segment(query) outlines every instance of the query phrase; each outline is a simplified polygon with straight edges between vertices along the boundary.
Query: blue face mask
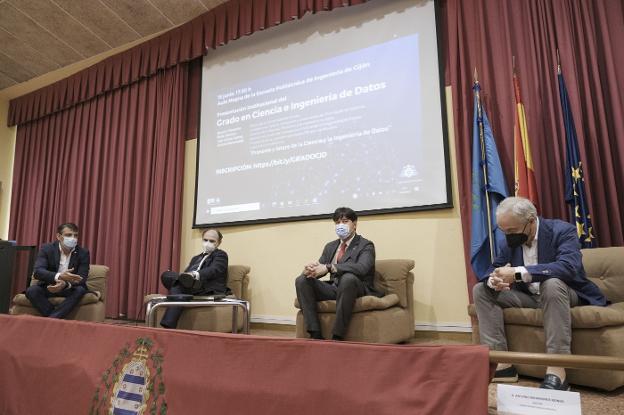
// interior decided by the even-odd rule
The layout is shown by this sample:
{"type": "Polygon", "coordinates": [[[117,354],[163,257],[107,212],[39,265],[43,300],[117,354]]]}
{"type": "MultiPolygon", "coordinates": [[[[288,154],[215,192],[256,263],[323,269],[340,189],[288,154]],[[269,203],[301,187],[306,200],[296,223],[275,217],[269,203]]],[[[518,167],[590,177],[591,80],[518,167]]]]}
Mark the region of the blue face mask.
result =
{"type": "Polygon", "coordinates": [[[73,237],[63,237],[63,245],[70,250],[75,248],[77,245],[77,238],[73,237]]]}
{"type": "Polygon", "coordinates": [[[346,239],[350,234],[351,232],[349,225],[342,223],[338,223],[340,224],[336,224],[335,231],[338,237],[342,240],[346,239]]]}

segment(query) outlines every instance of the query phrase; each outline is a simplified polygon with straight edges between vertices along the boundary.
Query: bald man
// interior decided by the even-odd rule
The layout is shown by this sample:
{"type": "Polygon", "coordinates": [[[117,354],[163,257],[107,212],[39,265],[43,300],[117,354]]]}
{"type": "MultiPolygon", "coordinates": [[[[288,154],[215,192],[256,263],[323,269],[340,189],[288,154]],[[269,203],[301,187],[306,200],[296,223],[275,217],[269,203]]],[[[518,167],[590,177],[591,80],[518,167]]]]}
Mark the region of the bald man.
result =
{"type": "MultiPolygon", "coordinates": [[[[220,231],[216,229],[206,229],[202,235],[203,252],[191,259],[190,263],[183,273],[167,271],[161,275],[161,280],[164,286],[168,289],[170,294],[210,295],[221,294],[230,294],[227,284],[228,256],[226,252],[218,248],[222,241],[223,237],[220,231]]],[[[160,323],[163,328],[176,328],[179,319],[183,311],[183,307],[168,307],[160,323]]]]}

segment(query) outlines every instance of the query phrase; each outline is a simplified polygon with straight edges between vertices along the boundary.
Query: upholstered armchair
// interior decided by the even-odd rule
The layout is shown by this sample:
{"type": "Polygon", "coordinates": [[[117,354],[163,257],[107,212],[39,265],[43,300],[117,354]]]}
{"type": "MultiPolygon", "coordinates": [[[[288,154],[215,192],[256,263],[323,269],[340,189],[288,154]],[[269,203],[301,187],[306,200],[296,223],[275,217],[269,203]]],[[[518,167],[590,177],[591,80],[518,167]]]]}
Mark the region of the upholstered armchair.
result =
{"type": "MultiPolygon", "coordinates": [[[[106,287],[107,279],[109,268],[103,265],[92,265],[90,267],[87,282],[87,287],[89,291],[83,296],[78,306],[68,314],[67,319],[75,320],[101,322],[105,320],[105,309],[106,287]]],[[[11,315],[28,314],[38,316],[41,315],[32,305],[24,293],[15,295],[13,301],[13,305],[10,310],[11,315]]],[[[65,300],[63,297],[54,297],[49,300],[56,305],[65,300]]],[[[34,277],[31,281],[31,285],[37,284],[37,280],[34,277]]]]}
{"type": "MultiPolygon", "coordinates": [[[[587,277],[596,284],[611,303],[607,307],[589,306],[575,307],[571,309],[572,325],[572,353],[582,355],[608,356],[624,358],[624,274],[624,247],[582,249],[583,263],[587,277]]],[[[545,353],[545,342],[542,309],[514,308],[504,309],[505,328],[509,351],[536,353],[545,353]]],[[[568,369],[567,380],[573,384],[593,387],[611,391],[624,385],[624,371],[588,369],[568,369]]],[[[541,366],[525,365],[516,365],[519,374],[540,378],[544,376],[545,368],[541,366]]],[[[473,320],[473,343],[479,343],[479,326],[474,305],[470,304],[467,311],[473,320]]]]}
{"type": "MultiPolygon", "coordinates": [[[[232,309],[229,307],[198,307],[185,309],[178,321],[178,329],[220,332],[231,332],[233,324],[232,318],[232,309]]],[[[248,291],[250,267],[242,265],[230,265],[228,268],[228,278],[227,285],[232,291],[232,297],[249,301],[249,293],[248,291]]],[[[161,320],[165,310],[162,307],[153,311],[156,313],[156,323],[161,320]]],[[[238,330],[243,330],[243,318],[242,313],[238,313],[238,330]]],[[[162,294],[150,294],[145,297],[144,302],[146,304],[152,299],[162,294]]]]}
{"type": "MultiPolygon", "coordinates": [[[[414,331],[414,307],[413,290],[414,276],[411,271],[414,267],[414,260],[388,259],[375,261],[375,288],[385,293],[384,297],[367,296],[361,297],[356,300],[351,321],[346,335],[345,340],[375,343],[398,343],[406,341],[413,337],[414,331]]],[[[331,332],[335,319],[336,301],[330,300],[317,302],[317,309],[321,326],[321,330],[324,338],[331,338],[331,332]]],[[[296,319],[296,337],[304,338],[309,336],[305,329],[303,314],[299,309],[296,319]]],[[[297,299],[294,307],[300,308],[297,299]]]]}

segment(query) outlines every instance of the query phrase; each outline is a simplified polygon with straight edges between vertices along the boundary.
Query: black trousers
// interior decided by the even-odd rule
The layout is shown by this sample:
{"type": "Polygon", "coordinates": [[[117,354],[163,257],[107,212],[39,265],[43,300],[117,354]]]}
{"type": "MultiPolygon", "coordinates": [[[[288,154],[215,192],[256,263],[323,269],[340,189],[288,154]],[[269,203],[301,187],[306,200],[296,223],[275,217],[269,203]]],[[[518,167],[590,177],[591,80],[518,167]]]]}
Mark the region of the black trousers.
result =
{"type": "MultiPolygon", "coordinates": [[[[170,271],[166,271],[161,276],[161,283],[169,290],[169,294],[182,294],[201,295],[208,294],[201,287],[199,290],[191,288],[186,288],[181,285],[178,280],[180,273],[170,271]]],[[[179,319],[183,311],[183,307],[166,307],[166,310],[162,319],[161,320],[160,325],[165,328],[176,328],[179,319]]]]}
{"type": "Polygon", "coordinates": [[[61,319],[67,316],[78,304],[87,291],[85,287],[81,285],[73,286],[71,288],[63,290],[57,293],[52,293],[47,290],[47,287],[39,285],[33,285],[27,288],[25,295],[42,316],[61,319]],[[65,297],[64,301],[55,307],[48,299],[52,297],[65,297]]]}
{"type": "Polygon", "coordinates": [[[302,275],[297,278],[295,282],[298,301],[303,313],[305,325],[308,332],[321,331],[316,306],[316,301],[331,300],[336,300],[336,317],[332,334],[344,338],[350,321],[352,316],[352,312],[356,299],[367,294],[366,288],[364,284],[355,274],[346,273],[337,278],[335,283],[329,283],[313,278],[308,278],[302,275]]]}

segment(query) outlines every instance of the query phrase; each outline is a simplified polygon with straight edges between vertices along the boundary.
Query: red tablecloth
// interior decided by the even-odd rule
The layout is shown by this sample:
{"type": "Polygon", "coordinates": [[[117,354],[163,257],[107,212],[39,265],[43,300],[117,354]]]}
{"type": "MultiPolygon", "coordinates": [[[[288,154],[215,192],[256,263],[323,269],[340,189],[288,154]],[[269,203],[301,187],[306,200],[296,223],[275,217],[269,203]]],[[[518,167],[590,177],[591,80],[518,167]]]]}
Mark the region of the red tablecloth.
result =
{"type": "Polygon", "coordinates": [[[0,413],[5,415],[56,414],[108,414],[111,407],[119,414],[273,414],[303,415],[312,414],[436,414],[487,414],[488,350],[480,346],[437,346],[379,345],[343,342],[319,341],[167,330],[138,327],[56,320],[36,317],[0,315],[0,413]]]}

